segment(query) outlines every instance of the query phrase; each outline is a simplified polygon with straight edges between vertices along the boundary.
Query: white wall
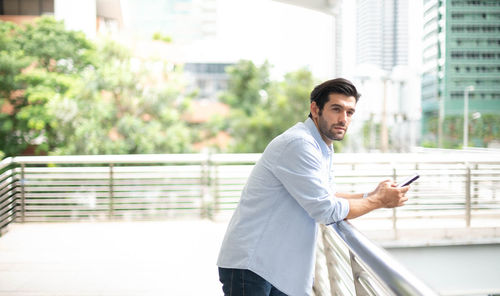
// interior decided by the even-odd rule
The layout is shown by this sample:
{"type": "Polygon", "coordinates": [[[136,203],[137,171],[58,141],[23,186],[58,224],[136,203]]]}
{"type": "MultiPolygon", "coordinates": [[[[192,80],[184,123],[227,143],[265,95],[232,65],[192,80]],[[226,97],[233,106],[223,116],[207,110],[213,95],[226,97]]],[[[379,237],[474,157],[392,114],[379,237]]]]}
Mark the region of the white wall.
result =
{"type": "Polygon", "coordinates": [[[96,35],[96,0],[54,0],[54,14],[56,19],[64,21],[67,29],[79,31],[83,31],[89,38],[94,38],[96,35]]]}

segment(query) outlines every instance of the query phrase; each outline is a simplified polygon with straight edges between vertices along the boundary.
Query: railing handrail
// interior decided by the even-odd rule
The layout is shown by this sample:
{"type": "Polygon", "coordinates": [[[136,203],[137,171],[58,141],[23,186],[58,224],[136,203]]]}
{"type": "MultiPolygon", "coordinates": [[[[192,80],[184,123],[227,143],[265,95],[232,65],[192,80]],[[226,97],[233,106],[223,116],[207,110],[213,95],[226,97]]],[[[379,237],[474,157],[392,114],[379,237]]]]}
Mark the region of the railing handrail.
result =
{"type": "Polygon", "coordinates": [[[427,296],[438,295],[437,293],[416,277],[391,256],[388,252],[375,244],[348,222],[344,220],[333,224],[332,227],[343,240],[351,252],[370,268],[373,273],[396,295],[423,295],[427,296]]]}
{"type": "Polygon", "coordinates": [[[7,167],[13,163],[13,159],[12,157],[8,157],[0,161],[0,172],[5,168],[7,167]]]}
{"type": "MultiPolygon", "coordinates": [[[[35,164],[58,163],[62,164],[81,163],[97,164],[116,163],[132,164],[137,163],[199,163],[205,161],[209,161],[213,163],[255,163],[260,157],[262,153],[235,153],[231,154],[191,153],[183,153],[181,154],[135,154],[113,155],[82,155],[60,156],[24,156],[8,157],[0,162],[0,170],[9,165],[16,163],[35,164]]],[[[409,163],[419,163],[423,164],[428,163],[456,163],[456,164],[468,162],[475,163],[483,163],[498,162],[493,160],[497,158],[492,155],[497,154],[500,160],[500,153],[493,152],[484,154],[476,153],[451,152],[432,154],[419,152],[414,153],[342,153],[340,157],[335,157],[334,163],[341,164],[361,164],[368,161],[374,164],[409,163]]]]}
{"type": "Polygon", "coordinates": [[[182,153],[180,154],[145,154],[103,155],[79,155],[57,156],[19,156],[2,160],[0,165],[0,169],[14,163],[18,164],[22,163],[29,164],[45,164],[49,163],[58,164],[105,164],[112,163],[116,164],[121,163],[125,164],[146,163],[199,163],[209,161],[219,163],[234,163],[251,162],[253,163],[259,159],[261,155],[260,153],[223,154],[195,153],[182,153]]]}

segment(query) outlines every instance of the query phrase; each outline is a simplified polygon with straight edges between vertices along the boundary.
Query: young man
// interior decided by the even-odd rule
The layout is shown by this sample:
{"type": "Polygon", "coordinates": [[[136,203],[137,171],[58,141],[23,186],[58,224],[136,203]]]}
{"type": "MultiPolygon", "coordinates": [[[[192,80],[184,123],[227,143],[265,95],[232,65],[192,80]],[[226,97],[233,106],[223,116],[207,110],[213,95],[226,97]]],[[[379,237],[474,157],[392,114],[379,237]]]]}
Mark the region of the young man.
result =
{"type": "Polygon", "coordinates": [[[355,112],[356,104],[360,96],[352,83],[340,78],[327,81],[315,87],[311,94],[310,114],[307,120],[292,127],[271,141],[255,166],[242,193],[240,202],[229,224],[218,258],[219,276],[225,295],[309,295],[312,290],[317,223],[329,224],[346,219],[352,219],[379,208],[402,206],[407,199],[405,195],[409,187],[398,188],[388,180],[381,182],[373,192],[361,194],[336,193],[332,170],[333,142],[342,140],[355,112]]]}

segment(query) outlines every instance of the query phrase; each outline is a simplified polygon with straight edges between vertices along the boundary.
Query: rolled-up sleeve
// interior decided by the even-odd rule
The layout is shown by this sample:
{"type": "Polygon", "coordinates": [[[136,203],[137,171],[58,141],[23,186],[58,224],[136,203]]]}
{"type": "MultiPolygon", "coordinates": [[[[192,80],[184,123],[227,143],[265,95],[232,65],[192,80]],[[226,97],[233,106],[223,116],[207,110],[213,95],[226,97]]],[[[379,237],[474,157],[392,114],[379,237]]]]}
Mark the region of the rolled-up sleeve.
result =
{"type": "Polygon", "coordinates": [[[324,224],[330,224],[345,219],[349,211],[349,204],[347,200],[336,197],[325,180],[324,173],[322,170],[322,158],[321,151],[311,143],[303,139],[295,139],[289,143],[282,152],[273,172],[289,193],[300,205],[316,222],[324,224]]]}

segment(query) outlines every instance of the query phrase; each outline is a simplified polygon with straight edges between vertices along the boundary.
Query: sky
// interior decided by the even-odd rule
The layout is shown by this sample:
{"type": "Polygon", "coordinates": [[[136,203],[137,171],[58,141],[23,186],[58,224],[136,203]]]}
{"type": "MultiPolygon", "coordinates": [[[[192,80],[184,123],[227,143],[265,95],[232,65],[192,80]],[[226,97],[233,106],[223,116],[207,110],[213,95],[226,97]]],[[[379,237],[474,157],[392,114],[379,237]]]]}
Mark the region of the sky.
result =
{"type": "MultiPolygon", "coordinates": [[[[323,78],[330,77],[333,72],[334,36],[333,31],[334,20],[332,16],[319,12],[271,0],[217,0],[217,39],[197,40],[190,44],[181,44],[179,51],[188,62],[235,62],[241,59],[249,59],[259,64],[267,60],[274,66],[271,70],[271,74],[276,76],[305,67],[311,70],[316,77],[323,78]]],[[[154,5],[137,5],[136,0],[126,0],[122,2],[125,21],[129,18],[137,18],[130,23],[147,20],[148,15],[153,18],[162,16],[157,10],[167,9],[162,1],[151,0],[154,5]],[[152,12],[144,11],[137,13],[138,9],[152,9],[152,12]]]]}
{"type": "Polygon", "coordinates": [[[308,67],[316,76],[325,77],[331,74],[333,70],[333,17],[326,14],[270,0],[221,0],[219,30],[221,41],[228,45],[235,56],[250,58],[257,62],[261,62],[267,59],[274,65],[276,74],[292,71],[302,67],[308,67]]]}

